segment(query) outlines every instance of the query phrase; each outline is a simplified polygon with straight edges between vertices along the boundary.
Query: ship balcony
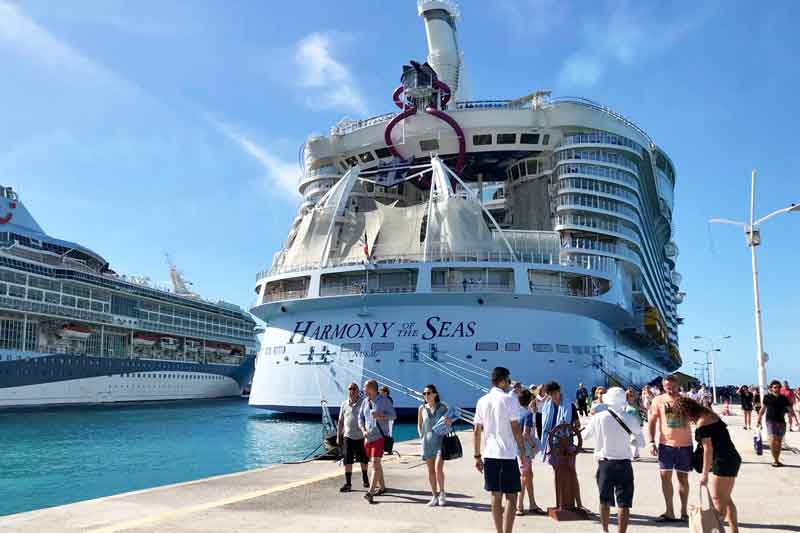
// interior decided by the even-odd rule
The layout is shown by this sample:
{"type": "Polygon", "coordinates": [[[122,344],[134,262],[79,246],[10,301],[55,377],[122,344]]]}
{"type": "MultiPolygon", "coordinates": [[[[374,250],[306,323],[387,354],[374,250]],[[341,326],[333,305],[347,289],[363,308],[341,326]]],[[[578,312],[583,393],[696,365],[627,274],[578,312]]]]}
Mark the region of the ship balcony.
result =
{"type": "Polygon", "coordinates": [[[485,293],[489,292],[494,293],[514,293],[514,288],[513,283],[507,284],[496,284],[479,281],[464,281],[460,283],[432,284],[431,289],[433,293],[467,293],[474,292],[485,293]]]}
{"type": "Polygon", "coordinates": [[[591,132],[564,136],[556,151],[562,150],[568,148],[601,148],[618,150],[622,150],[641,158],[643,149],[639,144],[625,137],[613,134],[602,132],[591,132]]]}

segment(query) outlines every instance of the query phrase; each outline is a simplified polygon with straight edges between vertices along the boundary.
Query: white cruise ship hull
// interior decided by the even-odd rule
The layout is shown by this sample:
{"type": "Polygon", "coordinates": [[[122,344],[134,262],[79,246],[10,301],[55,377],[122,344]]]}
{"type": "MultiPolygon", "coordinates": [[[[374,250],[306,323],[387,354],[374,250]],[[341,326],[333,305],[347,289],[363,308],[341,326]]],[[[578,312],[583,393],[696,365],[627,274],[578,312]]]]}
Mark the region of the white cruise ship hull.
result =
{"type": "MultiPolygon", "coordinates": [[[[340,305],[333,309],[290,313],[271,321],[265,335],[261,353],[257,359],[250,405],[295,414],[319,413],[322,398],[336,411],[346,395],[347,385],[353,381],[361,383],[374,377],[391,388],[395,405],[403,415],[414,414],[420,402],[402,391],[403,386],[420,392],[426,383],[435,383],[445,403],[471,409],[489,383],[489,374],[496,365],[509,368],[513,379],[529,384],[539,384],[552,380],[559,382],[567,395],[571,396],[580,382],[590,386],[617,381],[622,385],[641,386],[667,371],[638,347],[626,342],[607,325],[595,318],[573,314],[566,306],[563,311],[515,306],[513,296],[506,298],[508,304],[475,305],[475,295],[464,295],[462,305],[393,305],[390,297],[371,297],[378,305],[369,304],[365,313],[357,298],[350,299],[351,305],[340,305]]],[[[561,297],[561,305],[582,305],[561,297]]],[[[542,307],[558,305],[544,302],[542,307]]],[[[591,304],[582,302],[588,311],[591,304]]]]}

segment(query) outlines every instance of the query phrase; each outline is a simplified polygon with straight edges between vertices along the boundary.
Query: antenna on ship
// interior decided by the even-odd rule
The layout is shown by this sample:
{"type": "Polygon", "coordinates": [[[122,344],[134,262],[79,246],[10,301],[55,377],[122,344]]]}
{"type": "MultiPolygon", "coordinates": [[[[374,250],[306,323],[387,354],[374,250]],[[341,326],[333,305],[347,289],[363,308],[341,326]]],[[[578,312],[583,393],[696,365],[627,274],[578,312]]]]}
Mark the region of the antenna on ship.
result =
{"type": "Polygon", "coordinates": [[[165,259],[169,268],[172,287],[175,294],[185,296],[196,297],[199,296],[187,287],[193,284],[183,278],[183,273],[179,271],[168,253],[165,253],[165,259]]]}

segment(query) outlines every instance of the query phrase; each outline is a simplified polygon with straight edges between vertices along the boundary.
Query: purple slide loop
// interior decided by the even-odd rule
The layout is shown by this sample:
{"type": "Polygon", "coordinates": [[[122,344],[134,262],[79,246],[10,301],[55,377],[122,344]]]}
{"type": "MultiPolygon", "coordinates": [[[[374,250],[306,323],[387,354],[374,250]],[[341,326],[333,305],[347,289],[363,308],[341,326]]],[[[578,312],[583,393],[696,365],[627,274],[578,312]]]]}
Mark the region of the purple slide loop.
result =
{"type": "Polygon", "coordinates": [[[384,140],[392,155],[404,161],[404,159],[397,149],[395,147],[391,138],[391,133],[394,127],[403,120],[417,112],[417,108],[413,106],[410,106],[393,118],[387,125],[384,132],[384,140]]]}
{"type": "Polygon", "coordinates": [[[463,168],[465,156],[465,138],[464,133],[459,124],[445,112],[429,107],[425,108],[425,112],[449,124],[456,134],[458,139],[459,150],[457,159],[455,172],[459,175],[463,168]]]}

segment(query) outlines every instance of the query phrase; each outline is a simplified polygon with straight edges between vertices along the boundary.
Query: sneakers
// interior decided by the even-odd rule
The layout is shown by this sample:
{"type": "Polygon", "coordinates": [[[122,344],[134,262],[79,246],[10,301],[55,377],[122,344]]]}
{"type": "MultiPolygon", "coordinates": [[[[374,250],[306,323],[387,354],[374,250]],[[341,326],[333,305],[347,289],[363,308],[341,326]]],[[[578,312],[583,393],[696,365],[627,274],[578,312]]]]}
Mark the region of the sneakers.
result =
{"type": "Polygon", "coordinates": [[[363,481],[363,488],[365,488],[369,489],[370,487],[370,483],[367,479],[367,481],[363,481]]]}
{"type": "Polygon", "coordinates": [[[364,499],[370,504],[375,504],[373,494],[369,492],[368,492],[364,495],[364,499]]]}
{"type": "Polygon", "coordinates": [[[442,507],[446,505],[447,503],[446,496],[444,492],[439,493],[438,502],[438,506],[442,507]]]}
{"type": "Polygon", "coordinates": [[[351,485],[346,483],[339,489],[339,492],[342,493],[351,492],[352,488],[351,489],[351,485]]]}
{"type": "Polygon", "coordinates": [[[434,495],[428,503],[427,506],[432,507],[437,506],[439,503],[439,497],[438,495],[434,495]]]}

